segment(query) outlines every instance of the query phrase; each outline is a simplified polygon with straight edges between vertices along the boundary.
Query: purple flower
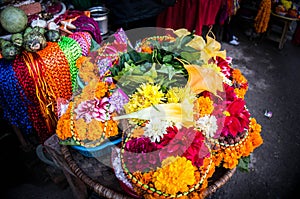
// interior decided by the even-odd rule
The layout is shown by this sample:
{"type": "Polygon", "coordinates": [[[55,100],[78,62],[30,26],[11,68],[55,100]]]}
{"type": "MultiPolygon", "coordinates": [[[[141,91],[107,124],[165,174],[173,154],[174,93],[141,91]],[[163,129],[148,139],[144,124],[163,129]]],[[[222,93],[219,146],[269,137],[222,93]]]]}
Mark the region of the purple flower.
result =
{"type": "Polygon", "coordinates": [[[109,100],[110,106],[110,112],[112,112],[117,111],[115,112],[119,113],[123,110],[123,106],[129,101],[128,97],[121,89],[117,89],[111,96],[109,100]]]}

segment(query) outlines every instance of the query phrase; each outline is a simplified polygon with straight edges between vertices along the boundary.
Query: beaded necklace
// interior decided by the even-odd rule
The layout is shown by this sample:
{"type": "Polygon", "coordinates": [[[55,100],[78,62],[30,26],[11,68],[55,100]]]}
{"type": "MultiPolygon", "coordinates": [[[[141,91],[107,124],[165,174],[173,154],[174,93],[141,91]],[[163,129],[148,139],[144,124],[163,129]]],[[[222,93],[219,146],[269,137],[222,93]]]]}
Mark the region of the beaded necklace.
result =
{"type": "Polygon", "coordinates": [[[15,125],[22,130],[24,130],[24,133],[28,134],[32,132],[32,124],[29,119],[28,113],[28,109],[24,101],[27,100],[23,90],[19,83],[12,66],[12,62],[4,59],[0,59],[0,105],[3,110],[3,115],[4,119],[9,121],[13,125],[15,125]]]}
{"type": "Polygon", "coordinates": [[[60,48],[57,42],[48,42],[46,48],[43,49],[37,52],[40,56],[44,63],[44,70],[45,78],[46,82],[53,91],[55,96],[55,97],[56,102],[58,98],[70,99],[72,96],[72,88],[70,70],[67,59],[63,52],[60,48]]]}
{"type": "MultiPolygon", "coordinates": [[[[28,108],[28,114],[39,139],[39,140],[42,144],[51,134],[51,129],[47,123],[45,122],[44,117],[47,116],[46,114],[41,112],[41,110],[39,100],[37,96],[38,92],[37,93],[38,89],[35,81],[38,81],[37,77],[30,74],[29,68],[27,66],[23,58],[24,54],[21,54],[16,57],[13,63],[13,68],[16,74],[19,83],[23,90],[25,95],[28,100],[24,102],[28,108]]],[[[30,64],[33,65],[35,64],[30,64]]]]}
{"type": "Polygon", "coordinates": [[[76,32],[68,36],[71,38],[75,40],[80,46],[82,50],[82,54],[83,56],[87,56],[90,50],[91,44],[91,35],[87,32],[76,32]]]}
{"type": "Polygon", "coordinates": [[[67,59],[69,65],[71,77],[72,87],[72,91],[74,92],[77,90],[78,86],[77,81],[78,69],[76,64],[76,60],[80,57],[82,56],[82,50],[79,44],[73,39],[69,37],[63,36],[62,36],[60,41],[58,43],[59,46],[63,52],[67,59]]]}

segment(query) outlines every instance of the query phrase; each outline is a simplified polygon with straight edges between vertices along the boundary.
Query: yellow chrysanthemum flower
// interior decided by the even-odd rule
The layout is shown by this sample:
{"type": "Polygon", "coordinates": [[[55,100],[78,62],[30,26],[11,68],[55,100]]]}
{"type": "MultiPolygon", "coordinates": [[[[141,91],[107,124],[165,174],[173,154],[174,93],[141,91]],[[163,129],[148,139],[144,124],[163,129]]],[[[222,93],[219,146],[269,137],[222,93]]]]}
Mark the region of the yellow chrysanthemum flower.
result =
{"type": "Polygon", "coordinates": [[[160,190],[164,193],[176,195],[179,192],[185,192],[189,190],[189,185],[193,185],[196,181],[194,173],[196,169],[192,164],[191,161],[188,160],[184,157],[169,157],[162,162],[162,168],[160,168],[156,171],[154,172],[153,177],[153,181],[156,189],[160,190]]]}
{"type": "Polygon", "coordinates": [[[176,87],[174,87],[169,89],[166,95],[166,97],[168,101],[168,103],[180,103],[186,100],[191,103],[192,103],[196,100],[196,96],[195,95],[191,90],[189,87],[182,88],[176,87]]]}
{"type": "Polygon", "coordinates": [[[163,99],[164,99],[164,93],[160,90],[160,86],[147,83],[148,84],[142,84],[138,89],[137,87],[137,92],[134,93],[130,98],[129,102],[125,105],[124,106],[126,113],[130,113],[135,112],[144,108],[152,106],[152,105],[161,104],[163,99]]]}

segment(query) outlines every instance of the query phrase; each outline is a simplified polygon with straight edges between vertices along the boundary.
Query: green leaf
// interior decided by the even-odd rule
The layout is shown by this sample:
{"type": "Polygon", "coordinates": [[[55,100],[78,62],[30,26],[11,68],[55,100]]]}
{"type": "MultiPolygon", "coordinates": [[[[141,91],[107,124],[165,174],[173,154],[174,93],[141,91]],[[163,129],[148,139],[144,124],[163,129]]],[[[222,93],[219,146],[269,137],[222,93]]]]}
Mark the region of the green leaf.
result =
{"type": "Polygon", "coordinates": [[[200,52],[193,52],[195,53],[187,52],[181,52],[181,57],[189,62],[194,62],[192,61],[199,60],[200,58],[200,52]]]}
{"type": "Polygon", "coordinates": [[[165,55],[163,58],[163,63],[167,63],[172,61],[173,57],[172,55],[165,55]]]}
{"type": "Polygon", "coordinates": [[[158,70],[156,71],[158,72],[166,74],[168,74],[168,79],[171,80],[175,74],[181,73],[181,71],[176,71],[174,68],[163,64],[162,66],[161,64],[161,68],[158,70]]]}
{"type": "Polygon", "coordinates": [[[249,166],[250,160],[250,156],[246,156],[248,157],[241,157],[239,160],[239,162],[237,166],[239,170],[246,172],[249,172],[249,166]]]}
{"type": "Polygon", "coordinates": [[[154,63],[153,63],[151,68],[150,69],[150,70],[145,73],[144,72],[144,76],[148,76],[154,79],[157,78],[156,64],[154,63]]]}
{"type": "Polygon", "coordinates": [[[59,144],[64,145],[74,145],[72,146],[80,145],[80,143],[79,142],[74,140],[75,139],[66,139],[68,140],[63,140],[59,141],[59,144]]]}

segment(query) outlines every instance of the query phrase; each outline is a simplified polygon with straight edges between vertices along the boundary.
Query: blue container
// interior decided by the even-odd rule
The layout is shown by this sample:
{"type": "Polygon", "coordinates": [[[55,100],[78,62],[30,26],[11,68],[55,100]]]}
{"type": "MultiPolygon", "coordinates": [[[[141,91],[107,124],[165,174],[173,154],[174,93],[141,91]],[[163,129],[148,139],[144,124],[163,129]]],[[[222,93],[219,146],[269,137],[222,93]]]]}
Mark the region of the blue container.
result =
{"type": "Polygon", "coordinates": [[[87,157],[99,157],[105,155],[109,153],[111,153],[111,147],[112,147],[122,142],[122,138],[117,138],[119,139],[110,140],[103,143],[98,146],[94,147],[87,147],[89,148],[82,146],[73,146],[71,147],[77,150],[83,155],[87,157]]]}

